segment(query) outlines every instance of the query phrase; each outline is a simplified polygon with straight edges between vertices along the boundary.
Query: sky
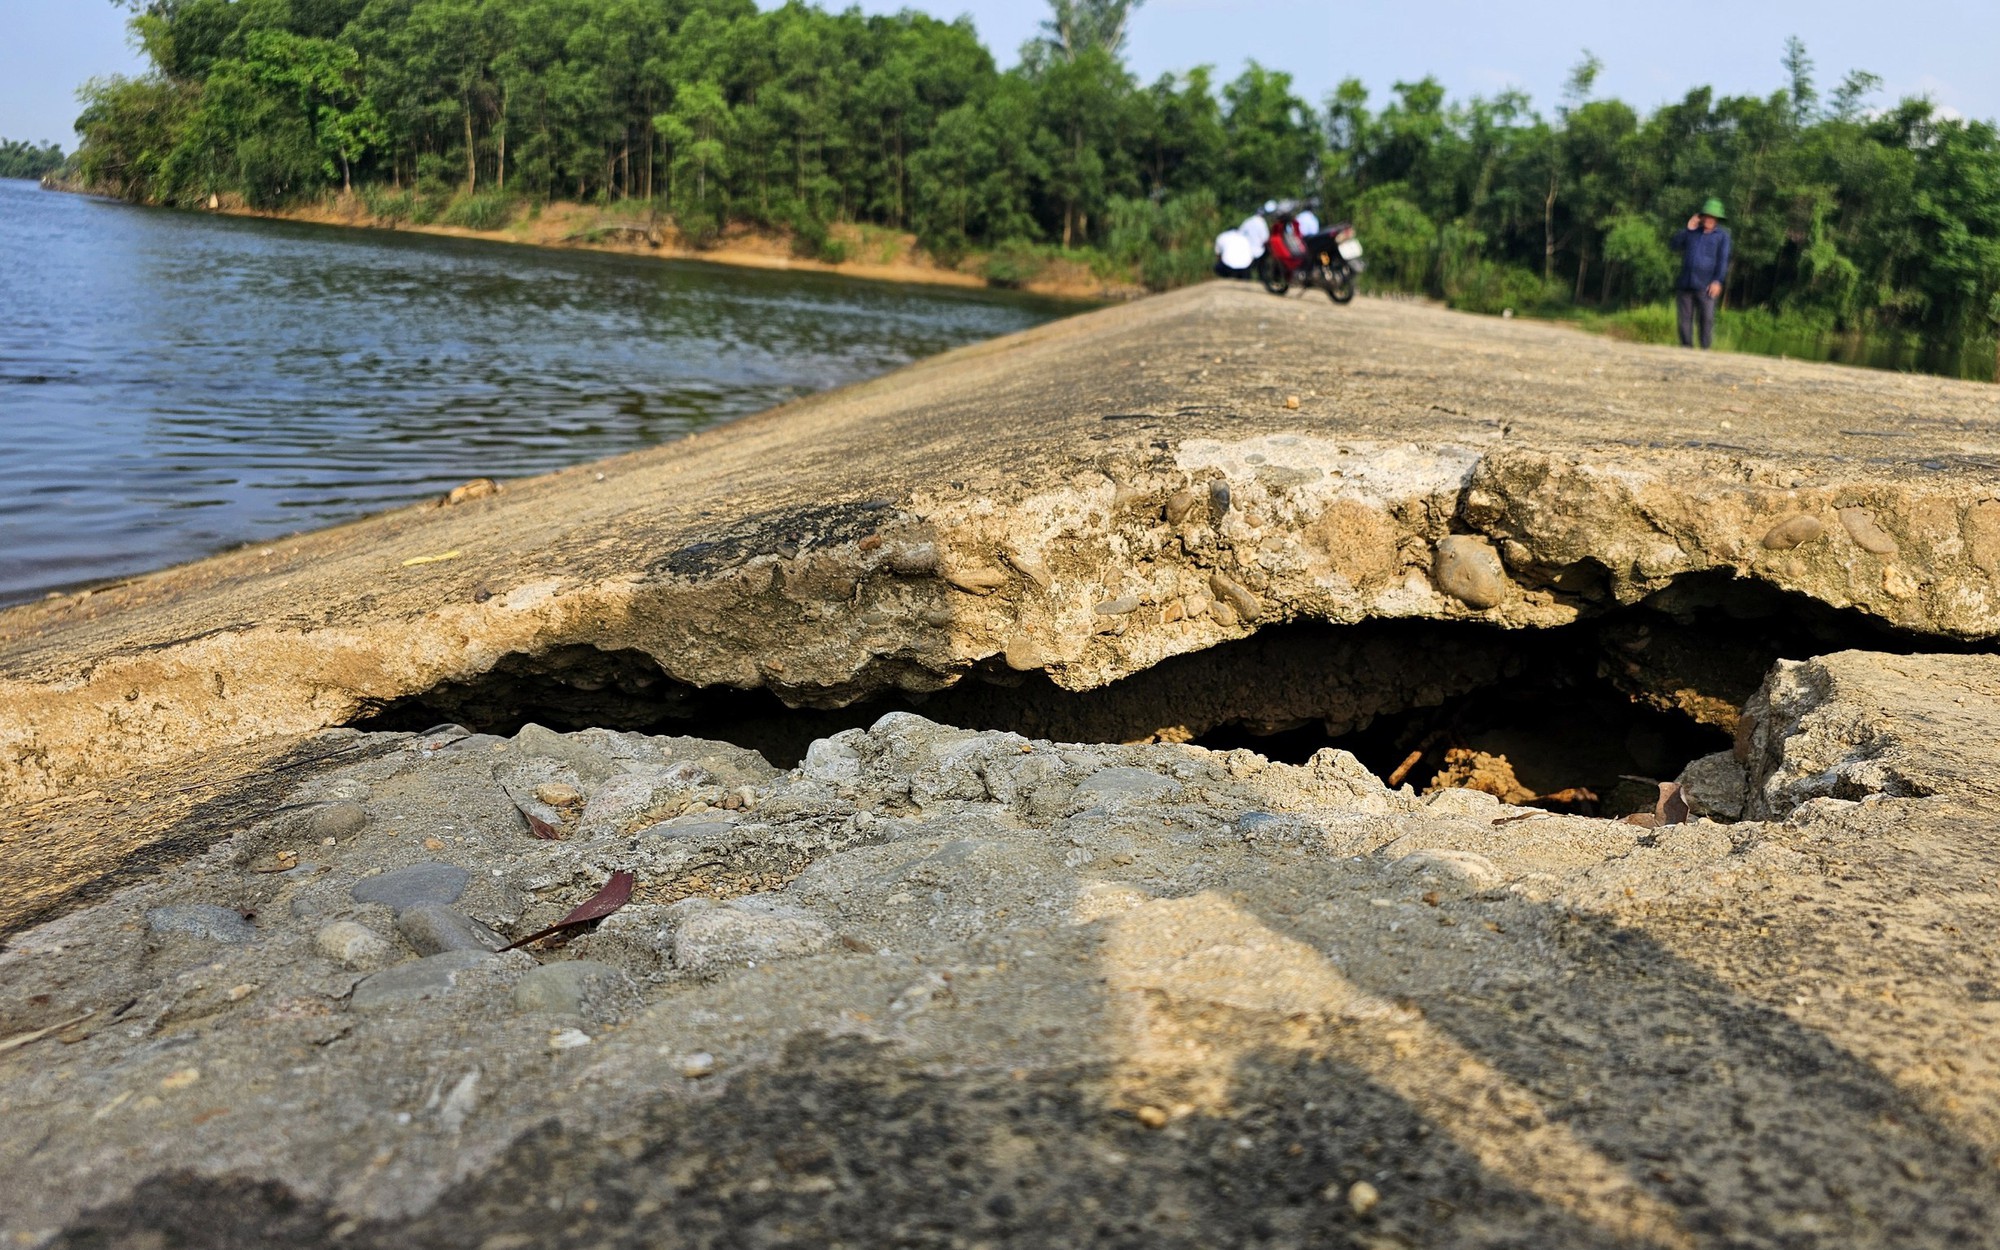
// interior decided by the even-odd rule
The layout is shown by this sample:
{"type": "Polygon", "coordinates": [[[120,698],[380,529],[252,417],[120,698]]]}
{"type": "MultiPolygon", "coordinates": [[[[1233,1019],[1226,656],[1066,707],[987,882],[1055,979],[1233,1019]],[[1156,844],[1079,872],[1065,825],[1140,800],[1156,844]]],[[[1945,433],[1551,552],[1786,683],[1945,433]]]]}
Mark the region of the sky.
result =
{"type": "MultiPolygon", "coordinates": [[[[1380,101],[1396,81],[1436,75],[1454,98],[1521,87],[1543,108],[1556,102],[1569,69],[1587,48],[1605,63],[1596,91],[1647,108],[1680,98],[1693,86],[1712,85],[1725,94],[1766,94],[1783,84],[1780,60],[1788,35],[1804,39],[1825,92],[1856,67],[1883,77],[1882,102],[1923,94],[1960,116],[2000,118],[2000,2],[1984,0],[1736,0],[1732,3],[1636,5],[1623,0],[1345,0],[1148,0],[1133,18],[1128,61],[1143,78],[1208,63],[1226,80],[1250,58],[1292,74],[1298,92],[1316,104],[1343,77],[1359,77],[1380,101]]],[[[74,89],[92,75],[139,72],[143,67],[125,39],[124,12],[107,0],[0,0],[0,137],[73,145],[74,89]]],[[[948,18],[969,15],[1004,67],[1046,12],[1037,0],[860,0],[870,13],[915,8],[948,18]]]]}

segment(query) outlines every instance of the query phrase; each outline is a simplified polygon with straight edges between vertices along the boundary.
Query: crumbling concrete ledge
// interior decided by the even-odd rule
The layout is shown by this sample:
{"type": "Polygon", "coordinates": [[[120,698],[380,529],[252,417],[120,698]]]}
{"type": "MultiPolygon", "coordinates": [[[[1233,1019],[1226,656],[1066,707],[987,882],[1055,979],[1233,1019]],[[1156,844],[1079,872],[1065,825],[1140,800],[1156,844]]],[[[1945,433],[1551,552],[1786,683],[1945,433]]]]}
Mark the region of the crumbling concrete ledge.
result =
{"type": "Polygon", "coordinates": [[[0,614],[0,791],[18,800],[72,793],[136,767],[174,768],[233,744],[294,741],[402,698],[575,646],[642,654],[687,687],[767,688],[795,706],[837,706],[883,690],[934,691],[986,664],[1047,673],[1060,688],[1086,689],[1279,622],[1431,618],[1530,628],[1562,623],[1703,574],[1748,579],[1940,639],[1991,639],[2000,627],[2000,389],[1946,380],[1625,345],[1548,326],[1463,317],[1413,304],[1369,300],[1344,309],[1213,284],[1037,328],[661,448],[508,486],[500,495],[402,511],[0,614]]]}

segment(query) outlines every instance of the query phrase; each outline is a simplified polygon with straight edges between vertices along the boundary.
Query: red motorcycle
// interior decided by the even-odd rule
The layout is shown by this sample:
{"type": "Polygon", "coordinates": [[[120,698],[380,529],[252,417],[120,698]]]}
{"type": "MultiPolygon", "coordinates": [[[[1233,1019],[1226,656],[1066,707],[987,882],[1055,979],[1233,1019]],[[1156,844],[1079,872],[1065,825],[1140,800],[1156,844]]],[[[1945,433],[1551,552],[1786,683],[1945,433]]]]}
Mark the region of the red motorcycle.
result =
{"type": "Polygon", "coordinates": [[[1336,304],[1346,304],[1354,298],[1356,276],[1364,270],[1363,249],[1352,225],[1344,222],[1312,235],[1301,234],[1295,212],[1280,212],[1272,218],[1272,233],[1264,256],[1259,263],[1259,276],[1266,289],[1277,295],[1286,295],[1294,284],[1324,289],[1336,304]]]}

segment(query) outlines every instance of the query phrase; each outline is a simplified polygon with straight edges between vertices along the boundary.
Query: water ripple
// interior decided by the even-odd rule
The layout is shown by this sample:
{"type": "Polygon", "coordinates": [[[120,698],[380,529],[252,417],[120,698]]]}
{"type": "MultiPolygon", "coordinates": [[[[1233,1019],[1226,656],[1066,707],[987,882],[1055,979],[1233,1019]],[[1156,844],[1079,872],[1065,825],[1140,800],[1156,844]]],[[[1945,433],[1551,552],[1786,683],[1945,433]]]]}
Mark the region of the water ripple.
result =
{"type": "Polygon", "coordinates": [[[948,347],[1027,327],[1064,309],[1017,297],[615,257],[124,208],[0,179],[0,533],[0,604],[66,585],[131,573],[422,498],[472,476],[517,477],[660,442],[816,391],[871,376],[948,347]]]}

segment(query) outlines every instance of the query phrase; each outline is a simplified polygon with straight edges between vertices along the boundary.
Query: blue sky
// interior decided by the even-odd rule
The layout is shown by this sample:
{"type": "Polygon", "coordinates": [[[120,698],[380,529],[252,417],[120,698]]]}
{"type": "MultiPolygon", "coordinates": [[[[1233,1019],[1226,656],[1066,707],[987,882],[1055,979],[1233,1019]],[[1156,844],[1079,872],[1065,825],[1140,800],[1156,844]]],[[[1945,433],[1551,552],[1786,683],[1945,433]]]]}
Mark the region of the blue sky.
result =
{"type": "MultiPolygon", "coordinates": [[[[1884,98],[1923,93],[1962,115],[1991,119],[2000,114],[2000,4],[1992,0],[1906,0],[1893,6],[1859,0],[1739,0],[1735,3],[1638,5],[1612,0],[1430,0],[1149,0],[1136,16],[1129,51],[1133,67],[1144,77],[1207,62],[1231,77],[1250,56],[1292,74],[1303,95],[1316,102],[1342,77],[1359,76],[1380,98],[1395,81],[1434,73],[1456,97],[1521,86],[1543,107],[1555,100],[1568,69],[1586,46],[1606,63],[1598,91],[1647,107],[1681,97],[1690,86],[1709,84],[1726,93],[1766,93],[1781,84],[1780,56],[1787,35],[1802,36],[1818,66],[1822,88],[1830,87],[1850,68],[1866,68],[1884,77],[1884,98]]],[[[0,137],[73,143],[74,88],[91,75],[139,70],[139,61],[125,41],[123,12],[106,0],[0,0],[0,137]]],[[[1035,0],[862,0],[861,8],[880,13],[911,6],[947,17],[967,14],[1006,65],[1045,11],[1035,0]]]]}

